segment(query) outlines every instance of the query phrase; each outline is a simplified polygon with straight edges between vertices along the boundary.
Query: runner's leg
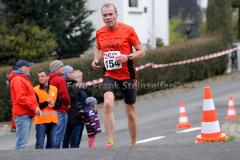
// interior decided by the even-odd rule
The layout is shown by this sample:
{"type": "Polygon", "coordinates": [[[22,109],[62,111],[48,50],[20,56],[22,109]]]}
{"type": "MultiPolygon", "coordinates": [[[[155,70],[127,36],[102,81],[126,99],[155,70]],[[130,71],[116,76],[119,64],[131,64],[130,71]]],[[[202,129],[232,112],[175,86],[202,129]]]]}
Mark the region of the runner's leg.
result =
{"type": "Polygon", "coordinates": [[[120,86],[123,94],[125,104],[125,109],[127,114],[128,120],[128,125],[131,142],[130,144],[131,146],[135,146],[136,142],[137,132],[137,122],[136,109],[135,105],[136,101],[136,86],[134,80],[123,80],[120,86]]]}
{"type": "Polygon", "coordinates": [[[136,112],[135,107],[134,105],[130,105],[126,104],[126,111],[128,119],[128,124],[129,132],[131,140],[131,146],[135,146],[136,142],[137,132],[137,123],[136,112]]]}
{"type": "Polygon", "coordinates": [[[112,141],[114,140],[115,124],[115,118],[113,114],[114,97],[114,96],[113,92],[108,92],[104,93],[104,123],[105,129],[108,139],[108,141],[112,141]]]}

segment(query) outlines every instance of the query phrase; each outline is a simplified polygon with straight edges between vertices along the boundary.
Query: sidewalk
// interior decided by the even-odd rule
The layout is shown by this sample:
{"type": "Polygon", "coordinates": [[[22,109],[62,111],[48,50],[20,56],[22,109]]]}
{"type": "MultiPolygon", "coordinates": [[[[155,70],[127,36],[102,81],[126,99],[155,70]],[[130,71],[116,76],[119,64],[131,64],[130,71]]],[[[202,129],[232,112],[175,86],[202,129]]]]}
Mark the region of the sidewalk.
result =
{"type": "Polygon", "coordinates": [[[221,127],[221,131],[225,133],[229,136],[233,136],[235,139],[235,141],[240,141],[240,117],[239,119],[233,120],[226,120],[222,123],[221,127]]]}
{"type": "Polygon", "coordinates": [[[3,123],[1,124],[0,125],[0,136],[11,134],[13,132],[10,132],[11,127],[10,126],[8,123],[3,123]]]}

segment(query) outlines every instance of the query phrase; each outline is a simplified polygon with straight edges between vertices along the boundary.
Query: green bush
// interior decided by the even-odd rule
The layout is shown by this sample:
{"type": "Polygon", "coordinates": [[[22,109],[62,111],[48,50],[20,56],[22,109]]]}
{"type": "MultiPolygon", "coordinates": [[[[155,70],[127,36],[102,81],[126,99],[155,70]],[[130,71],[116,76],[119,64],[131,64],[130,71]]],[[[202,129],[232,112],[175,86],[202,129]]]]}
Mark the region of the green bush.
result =
{"type": "Polygon", "coordinates": [[[210,0],[208,1],[207,16],[206,29],[207,33],[214,35],[221,35],[225,43],[227,43],[231,45],[232,39],[232,25],[231,21],[232,9],[232,0],[210,0]]]}
{"type": "Polygon", "coordinates": [[[179,43],[177,42],[181,42],[185,40],[184,38],[184,34],[182,30],[183,21],[179,18],[174,18],[170,20],[169,31],[169,36],[170,40],[169,40],[171,45],[174,44],[179,43]]]}
{"type": "MultiPolygon", "coordinates": [[[[226,69],[227,61],[227,56],[223,56],[211,60],[177,66],[162,68],[154,69],[150,67],[143,70],[137,72],[139,87],[138,94],[143,94],[159,90],[177,87],[187,82],[205,79],[215,75],[223,74],[226,69]]],[[[158,64],[162,64],[174,62],[196,57],[202,56],[207,54],[217,52],[226,49],[226,46],[223,45],[222,41],[216,38],[200,38],[193,40],[189,41],[172,46],[159,48],[159,49],[147,52],[145,58],[136,61],[136,66],[138,66],[152,62],[158,64]]],[[[78,58],[63,60],[64,63],[71,65],[76,69],[82,70],[84,74],[84,79],[85,81],[97,79],[102,77],[102,71],[93,71],[91,67],[92,57],[93,56],[89,57],[78,58]]],[[[0,101],[0,120],[8,120],[10,117],[10,105],[6,90],[6,76],[10,71],[10,67],[6,68],[3,68],[0,73],[0,83],[2,91],[0,92],[1,96],[0,101]]],[[[50,62],[43,62],[45,63],[34,64],[32,68],[32,78],[34,85],[37,83],[37,77],[36,72],[40,70],[48,68],[50,62]]],[[[97,97],[100,102],[103,100],[103,94],[102,90],[101,85],[96,85],[89,88],[93,96],[97,97]]],[[[119,93],[116,98],[121,98],[119,93]]]]}
{"type": "Polygon", "coordinates": [[[42,61],[48,58],[49,58],[50,53],[56,48],[57,44],[55,40],[54,41],[54,36],[47,30],[46,29],[42,29],[39,27],[35,25],[21,24],[17,24],[12,28],[9,29],[5,24],[0,22],[0,64],[6,64],[10,65],[15,63],[18,59],[26,59],[37,62],[42,61]]]}

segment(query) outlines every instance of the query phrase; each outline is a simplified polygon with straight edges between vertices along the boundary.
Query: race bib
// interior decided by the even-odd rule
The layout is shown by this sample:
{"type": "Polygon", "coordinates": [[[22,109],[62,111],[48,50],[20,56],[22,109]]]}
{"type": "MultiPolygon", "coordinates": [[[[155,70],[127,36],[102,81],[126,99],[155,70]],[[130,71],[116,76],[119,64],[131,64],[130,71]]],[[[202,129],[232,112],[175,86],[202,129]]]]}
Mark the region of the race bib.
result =
{"type": "Polygon", "coordinates": [[[115,58],[121,54],[120,51],[107,51],[109,52],[104,52],[104,63],[106,70],[113,70],[117,69],[122,68],[122,65],[117,62],[115,58]]]}

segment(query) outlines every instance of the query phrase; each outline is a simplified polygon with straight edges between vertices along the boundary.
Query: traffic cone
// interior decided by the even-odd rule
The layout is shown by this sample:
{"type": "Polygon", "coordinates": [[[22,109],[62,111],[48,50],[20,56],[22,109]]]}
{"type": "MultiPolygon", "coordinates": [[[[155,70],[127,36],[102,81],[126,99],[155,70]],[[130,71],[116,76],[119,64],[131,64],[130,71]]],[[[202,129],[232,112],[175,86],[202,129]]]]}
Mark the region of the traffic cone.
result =
{"type": "Polygon", "coordinates": [[[179,122],[177,126],[177,128],[190,128],[191,126],[192,125],[188,122],[188,118],[185,110],[184,101],[181,100],[180,102],[179,115],[179,122]]]}
{"type": "Polygon", "coordinates": [[[228,137],[225,133],[221,133],[220,128],[220,126],[217,117],[217,113],[216,113],[214,104],[210,87],[206,87],[205,86],[204,91],[203,108],[202,115],[201,134],[197,135],[195,142],[195,143],[210,142],[222,142],[227,140],[228,138],[228,137]]]}
{"type": "Polygon", "coordinates": [[[234,103],[234,98],[235,97],[231,96],[230,95],[228,105],[228,109],[227,116],[225,116],[225,119],[237,119],[238,117],[236,114],[234,103]]]}

